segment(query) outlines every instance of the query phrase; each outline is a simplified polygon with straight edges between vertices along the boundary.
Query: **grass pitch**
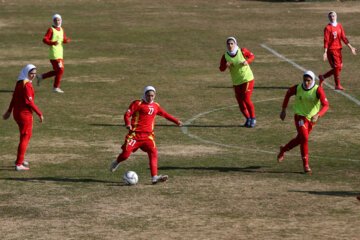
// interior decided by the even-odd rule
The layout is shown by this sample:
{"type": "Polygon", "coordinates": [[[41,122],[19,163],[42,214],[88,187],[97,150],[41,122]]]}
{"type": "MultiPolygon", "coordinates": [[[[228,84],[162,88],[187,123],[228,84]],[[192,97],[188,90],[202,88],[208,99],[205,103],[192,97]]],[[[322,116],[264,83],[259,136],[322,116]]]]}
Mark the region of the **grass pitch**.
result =
{"type": "MultiPolygon", "coordinates": [[[[319,120],[310,137],[310,162],[314,175],[303,175],[298,147],[287,154],[282,164],[276,164],[276,154],[280,145],[287,142],[296,135],[290,105],[285,123],[279,120],[281,104],[287,88],[301,81],[301,71],[262,48],[259,44],[265,44],[298,64],[319,74],[329,70],[328,62],[322,62],[322,33],[327,22],[326,13],[335,9],[353,46],[360,48],[359,2],[285,3],[253,1],[138,1],[57,1],[2,1],[0,11],[0,104],[1,114],[7,110],[19,71],[28,63],[36,64],[39,72],[47,72],[51,66],[47,58],[47,47],[41,41],[55,13],[61,14],[66,35],[72,39],[71,44],[65,46],[65,71],[61,85],[66,94],[58,95],[52,93],[52,80],[45,80],[40,87],[35,87],[36,103],[45,116],[45,123],[40,125],[35,116],[33,135],[25,157],[31,164],[30,172],[14,172],[13,167],[18,141],[18,130],[13,118],[0,123],[0,239],[147,239],[151,238],[192,239],[356,239],[360,234],[360,204],[355,198],[360,192],[360,141],[360,106],[329,88],[324,89],[330,103],[330,110],[319,120]],[[169,182],[151,186],[147,156],[139,151],[134,154],[112,174],[107,170],[119,152],[127,131],[123,126],[123,115],[131,101],[140,98],[145,85],[154,85],[158,91],[157,100],[165,110],[185,122],[200,113],[209,112],[193,121],[188,128],[188,132],[205,140],[236,147],[232,148],[201,142],[182,133],[180,129],[158,116],[156,134],[159,155],[159,172],[170,175],[169,182]],[[219,61],[226,49],[225,40],[229,36],[236,36],[240,47],[245,47],[255,53],[255,59],[251,66],[255,76],[255,87],[252,98],[255,103],[258,125],[255,129],[241,128],[244,121],[237,107],[227,107],[236,104],[229,73],[218,72],[219,61]],[[123,185],[122,176],[128,170],[137,171],[140,180],[137,186],[130,187],[123,185]]],[[[345,46],[343,51],[344,65],[341,78],[347,94],[360,100],[359,57],[353,57],[345,46]]]]}

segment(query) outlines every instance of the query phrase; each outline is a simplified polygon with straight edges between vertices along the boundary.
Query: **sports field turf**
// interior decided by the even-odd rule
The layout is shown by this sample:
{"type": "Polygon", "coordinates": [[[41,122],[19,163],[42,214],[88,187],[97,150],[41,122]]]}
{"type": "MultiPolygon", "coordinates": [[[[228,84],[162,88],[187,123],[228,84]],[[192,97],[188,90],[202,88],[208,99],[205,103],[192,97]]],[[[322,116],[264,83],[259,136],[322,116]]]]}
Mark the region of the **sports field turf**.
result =
{"type": "MultiPolygon", "coordinates": [[[[360,202],[354,198],[360,194],[360,105],[328,87],[324,88],[331,108],[318,122],[310,136],[309,146],[312,175],[302,174],[302,165],[298,147],[286,155],[283,164],[276,163],[276,156],[280,146],[296,135],[291,102],[286,121],[279,120],[282,100],[289,87],[302,81],[302,71],[260,46],[263,44],[302,67],[313,70],[317,75],[330,69],[328,63],[322,61],[323,45],[323,30],[327,22],[327,12],[335,10],[352,45],[360,49],[360,2],[313,2],[227,1],[133,0],[111,1],[79,0],[45,1],[5,0],[0,3],[0,114],[6,112],[19,72],[28,63],[36,64],[40,73],[51,69],[48,59],[48,47],[41,42],[55,12],[62,15],[65,33],[73,41],[64,47],[65,71],[61,85],[65,94],[52,94],[52,80],[45,80],[40,87],[34,86],[36,96],[35,102],[44,115],[46,121],[40,125],[35,115],[33,134],[25,156],[32,170],[26,172],[14,172],[14,165],[19,135],[14,119],[0,122],[0,239],[275,239],[358,239],[360,235],[360,202]],[[108,172],[111,162],[116,159],[127,132],[124,126],[123,115],[132,100],[141,98],[143,88],[152,84],[158,91],[156,99],[166,111],[188,124],[183,130],[158,116],[155,131],[159,155],[158,163],[159,173],[170,175],[168,182],[151,186],[147,155],[138,150],[113,173],[108,172]],[[251,66],[255,76],[255,86],[252,98],[256,110],[258,126],[253,129],[243,128],[244,119],[236,105],[229,72],[221,73],[218,69],[220,58],[226,50],[225,39],[230,36],[236,37],[240,46],[251,50],[256,57],[251,66]],[[123,185],[122,176],[129,169],[139,174],[139,183],[132,187],[123,185]]],[[[340,77],[347,94],[360,101],[360,59],[344,47],[343,52],[344,67],[340,77]]],[[[332,77],[326,81],[333,85],[332,77]]]]}

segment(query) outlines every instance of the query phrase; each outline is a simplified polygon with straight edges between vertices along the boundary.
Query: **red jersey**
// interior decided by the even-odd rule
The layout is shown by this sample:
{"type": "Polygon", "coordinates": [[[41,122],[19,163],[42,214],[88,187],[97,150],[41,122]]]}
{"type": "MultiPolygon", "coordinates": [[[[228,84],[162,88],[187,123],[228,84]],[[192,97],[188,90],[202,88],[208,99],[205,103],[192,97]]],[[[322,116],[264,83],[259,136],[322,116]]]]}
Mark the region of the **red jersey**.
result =
{"type": "MultiPolygon", "coordinates": [[[[329,106],[329,104],[326,97],[322,87],[319,86],[316,93],[317,94],[317,98],[319,98],[321,103],[322,107],[318,113],[320,117],[328,110],[329,106]]],[[[299,85],[295,85],[288,89],[288,90],[284,99],[283,103],[282,108],[286,108],[288,104],[290,97],[296,95],[297,87],[299,85]]]]}
{"type": "Polygon", "coordinates": [[[159,115],[176,124],[180,121],[161,109],[159,104],[155,102],[151,103],[147,103],[143,100],[136,100],[132,102],[124,116],[125,125],[130,125],[130,116],[131,119],[132,132],[138,132],[149,133],[153,134],[154,130],[155,120],[155,115],[159,115]]]}
{"type": "Polygon", "coordinates": [[[335,27],[330,24],[327,25],[324,30],[324,48],[331,49],[342,49],[342,45],[341,40],[346,44],[350,43],[349,42],[345,35],[342,25],[339,22],[336,27],[335,27]]]}
{"type": "MultiPolygon", "coordinates": [[[[53,32],[52,28],[49,28],[43,39],[43,42],[48,45],[50,46],[55,44],[57,42],[55,41],[51,41],[51,40],[53,33],[53,32]]],[[[63,38],[64,36],[63,41],[65,43],[67,43],[67,40],[64,29],[63,30],[63,38]]],[[[57,31],[60,31],[60,28],[54,27],[57,31]]]]}
{"type": "MultiPolygon", "coordinates": [[[[254,56],[252,52],[251,52],[245,48],[241,48],[241,51],[244,57],[248,63],[248,64],[252,62],[254,60],[254,56]]],[[[227,69],[225,55],[223,55],[221,59],[219,68],[221,72],[223,72],[227,69]]],[[[236,55],[232,56],[230,57],[234,57],[237,55],[235,54],[236,55]]]]}
{"type": "Polygon", "coordinates": [[[32,116],[32,112],[35,111],[37,115],[41,116],[42,114],[38,109],[35,104],[34,101],[35,93],[34,95],[34,90],[30,81],[26,80],[19,80],[21,81],[17,81],[16,85],[8,111],[12,112],[13,109],[13,115],[18,117],[20,113],[22,117],[23,116],[30,115],[32,116]]]}

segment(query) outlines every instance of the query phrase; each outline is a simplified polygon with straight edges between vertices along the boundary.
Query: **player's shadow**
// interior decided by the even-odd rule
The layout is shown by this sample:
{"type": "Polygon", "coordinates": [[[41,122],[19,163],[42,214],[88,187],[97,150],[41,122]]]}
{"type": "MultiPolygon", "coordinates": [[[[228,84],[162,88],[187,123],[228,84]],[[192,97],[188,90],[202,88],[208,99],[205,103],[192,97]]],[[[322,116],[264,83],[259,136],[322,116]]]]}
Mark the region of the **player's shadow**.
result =
{"type": "Polygon", "coordinates": [[[15,91],[13,90],[6,90],[0,89],[0,93],[11,93],[15,91]]]}
{"type": "Polygon", "coordinates": [[[14,166],[1,166],[0,169],[0,171],[14,171],[14,166]]]}
{"type": "Polygon", "coordinates": [[[290,172],[282,171],[266,170],[262,168],[267,167],[268,166],[257,166],[237,167],[181,167],[165,166],[163,167],[158,167],[159,170],[200,170],[209,171],[230,172],[243,172],[261,174],[261,173],[280,174],[288,173],[293,174],[305,174],[302,172],[290,172]]]}
{"type": "MultiPolygon", "coordinates": [[[[125,125],[123,124],[115,124],[99,123],[93,123],[88,125],[92,126],[105,127],[125,127],[125,125]]],[[[173,124],[156,124],[156,126],[163,127],[178,127],[177,125],[173,124]]]]}
{"type": "Polygon", "coordinates": [[[252,172],[256,169],[261,169],[261,166],[250,166],[242,168],[236,167],[178,167],[166,166],[164,167],[160,167],[157,169],[162,170],[203,170],[210,171],[229,172],[234,171],[247,172],[252,172]]]}
{"type": "Polygon", "coordinates": [[[256,0],[254,1],[269,2],[305,2],[309,0],[256,0]]]}
{"type": "MultiPolygon", "coordinates": [[[[281,89],[289,89],[289,87],[279,86],[254,86],[254,89],[262,89],[266,90],[281,89]]],[[[223,89],[234,88],[231,86],[210,86],[207,88],[223,89]]]]}
{"type": "MultiPolygon", "coordinates": [[[[183,127],[194,128],[241,128],[245,126],[243,125],[183,125],[183,127]]],[[[98,123],[94,123],[89,125],[92,125],[90,126],[105,127],[125,127],[125,125],[123,124],[114,124],[98,123]]],[[[178,127],[177,125],[173,124],[156,124],[156,127],[178,127]]]]}
{"type": "Polygon", "coordinates": [[[310,191],[294,190],[290,190],[287,192],[309,193],[308,194],[322,195],[333,196],[348,197],[358,196],[360,195],[360,191],[310,191]]]}
{"type": "Polygon", "coordinates": [[[25,178],[13,178],[9,177],[11,178],[0,178],[0,180],[20,181],[29,182],[60,182],[79,183],[102,183],[117,184],[117,182],[100,180],[88,178],[72,178],[60,177],[62,178],[56,177],[45,177],[25,178]]]}

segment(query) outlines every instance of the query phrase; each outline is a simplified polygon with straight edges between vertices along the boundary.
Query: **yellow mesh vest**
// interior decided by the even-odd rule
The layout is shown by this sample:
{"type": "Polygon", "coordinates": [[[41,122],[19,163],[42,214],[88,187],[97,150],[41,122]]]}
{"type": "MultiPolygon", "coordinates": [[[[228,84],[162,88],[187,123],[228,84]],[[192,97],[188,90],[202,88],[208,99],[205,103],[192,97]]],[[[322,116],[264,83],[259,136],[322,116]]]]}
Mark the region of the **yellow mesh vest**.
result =
{"type": "Polygon", "coordinates": [[[240,60],[242,62],[246,61],[246,60],[243,55],[240,48],[239,49],[237,54],[235,57],[231,57],[226,51],[225,56],[226,61],[231,63],[233,65],[230,65],[229,69],[231,74],[233,85],[239,85],[245,83],[254,79],[254,78],[253,74],[249,65],[245,66],[241,64],[239,64],[240,60]]]}
{"type": "Polygon", "coordinates": [[[307,91],[303,89],[302,84],[298,84],[295,97],[295,102],[293,106],[294,112],[297,115],[305,116],[308,120],[311,120],[311,117],[318,113],[320,109],[320,100],[317,96],[317,90],[319,86],[315,85],[312,89],[308,90],[307,91]]]}
{"type": "Polygon", "coordinates": [[[60,31],[57,30],[53,27],[51,27],[53,31],[51,41],[57,41],[58,43],[55,47],[55,45],[50,46],[49,53],[49,58],[50,60],[63,59],[63,40],[64,36],[62,27],[61,29],[60,27],[60,31]]]}

